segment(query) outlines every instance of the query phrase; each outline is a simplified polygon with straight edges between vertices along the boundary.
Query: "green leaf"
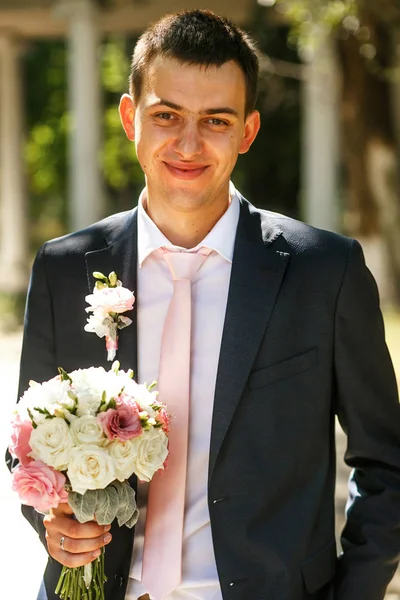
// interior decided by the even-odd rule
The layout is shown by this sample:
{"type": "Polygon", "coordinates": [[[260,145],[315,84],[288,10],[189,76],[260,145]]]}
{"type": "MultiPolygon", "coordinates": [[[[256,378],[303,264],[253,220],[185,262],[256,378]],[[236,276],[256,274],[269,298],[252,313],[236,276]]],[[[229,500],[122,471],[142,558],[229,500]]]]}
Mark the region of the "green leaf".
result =
{"type": "Polygon", "coordinates": [[[102,490],[97,490],[97,502],[95,512],[95,518],[99,525],[106,525],[111,523],[116,516],[118,508],[118,493],[113,485],[111,484],[102,490]]]}
{"type": "Polygon", "coordinates": [[[136,508],[131,517],[125,524],[128,528],[131,528],[135,526],[138,520],[139,516],[139,510],[136,508]]]}
{"type": "Polygon", "coordinates": [[[94,520],[95,516],[95,512],[97,504],[97,498],[98,490],[87,490],[83,495],[76,492],[70,492],[68,497],[68,501],[76,517],[79,522],[83,523],[94,520]]]}
{"type": "Polygon", "coordinates": [[[29,408],[27,408],[27,411],[32,423],[33,428],[36,429],[37,427],[37,425],[34,419],[34,418],[33,414],[29,408]]]}
{"type": "Polygon", "coordinates": [[[58,371],[61,377],[61,380],[64,381],[68,381],[71,383],[72,383],[72,379],[68,373],[61,367],[58,367],[58,371]]]}
{"type": "Polygon", "coordinates": [[[50,414],[50,412],[45,408],[43,409],[39,407],[34,407],[34,410],[40,414],[52,417],[54,416],[50,414]]]}
{"type": "Polygon", "coordinates": [[[138,517],[138,511],[135,496],[135,491],[131,487],[127,481],[122,482],[116,481],[111,484],[115,487],[118,493],[118,508],[116,516],[118,521],[118,525],[121,526],[131,521],[136,514],[136,521],[138,517]]]}
{"type": "Polygon", "coordinates": [[[84,574],[83,578],[86,588],[89,589],[93,577],[92,572],[92,563],[90,563],[85,565],[84,566],[84,574]]]}

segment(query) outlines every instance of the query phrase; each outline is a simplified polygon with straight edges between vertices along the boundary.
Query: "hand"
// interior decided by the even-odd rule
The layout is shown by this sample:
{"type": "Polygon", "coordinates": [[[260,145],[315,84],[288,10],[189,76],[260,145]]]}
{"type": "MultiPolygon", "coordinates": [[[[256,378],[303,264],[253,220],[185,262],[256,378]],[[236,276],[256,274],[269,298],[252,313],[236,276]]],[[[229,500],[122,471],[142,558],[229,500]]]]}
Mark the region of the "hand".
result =
{"type": "Polygon", "coordinates": [[[112,525],[100,526],[94,520],[86,523],[81,523],[72,517],[73,513],[71,507],[67,504],[60,504],[56,509],[52,509],[49,514],[43,520],[46,530],[46,536],[49,554],[56,560],[65,566],[72,568],[88,564],[100,555],[102,547],[111,542],[111,535],[109,531],[112,525]],[[63,550],[60,545],[60,539],[64,537],[63,550]]]}

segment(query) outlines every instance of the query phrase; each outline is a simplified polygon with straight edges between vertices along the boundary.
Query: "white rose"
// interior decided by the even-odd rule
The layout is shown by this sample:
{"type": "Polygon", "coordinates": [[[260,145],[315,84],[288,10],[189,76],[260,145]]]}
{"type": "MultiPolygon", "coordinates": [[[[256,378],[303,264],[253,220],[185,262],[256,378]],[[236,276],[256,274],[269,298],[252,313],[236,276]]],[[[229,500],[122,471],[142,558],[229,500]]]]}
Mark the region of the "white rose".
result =
{"type": "Polygon", "coordinates": [[[56,417],[46,419],[33,430],[30,437],[30,444],[32,451],[30,454],[34,459],[42,461],[47,465],[59,470],[65,470],[68,466],[70,455],[73,445],[73,441],[67,424],[64,419],[56,417]]]}
{"type": "Polygon", "coordinates": [[[124,481],[132,475],[134,471],[134,467],[137,451],[137,446],[133,443],[133,439],[123,441],[116,441],[109,443],[108,450],[114,462],[116,474],[116,478],[120,481],[124,481]]]}
{"type": "Polygon", "coordinates": [[[69,462],[67,475],[71,484],[73,491],[83,494],[89,489],[103,489],[116,479],[115,474],[114,462],[107,450],[96,445],[91,444],[84,446],[77,446],[72,449],[69,462]]]}
{"type": "Polygon", "coordinates": [[[156,471],[162,468],[168,453],[168,439],[162,429],[152,428],[139,436],[130,440],[133,446],[132,452],[133,458],[132,470],[137,476],[140,481],[150,481],[156,471]]]}
{"type": "Polygon", "coordinates": [[[102,446],[107,442],[107,438],[105,436],[101,425],[96,416],[87,415],[85,416],[76,418],[71,422],[70,431],[73,439],[76,444],[94,444],[102,446]]]}

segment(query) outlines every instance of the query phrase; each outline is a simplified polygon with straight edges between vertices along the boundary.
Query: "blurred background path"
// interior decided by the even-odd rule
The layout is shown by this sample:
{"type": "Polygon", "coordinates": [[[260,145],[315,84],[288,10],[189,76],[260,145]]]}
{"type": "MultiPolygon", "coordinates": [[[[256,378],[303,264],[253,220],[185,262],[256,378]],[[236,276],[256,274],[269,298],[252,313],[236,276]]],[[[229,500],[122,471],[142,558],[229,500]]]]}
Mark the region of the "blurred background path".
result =
{"type": "MultiPolygon", "coordinates": [[[[0,586],[0,597],[4,600],[35,600],[46,560],[46,554],[36,534],[20,513],[18,497],[10,490],[10,480],[8,471],[3,461],[0,461],[0,512],[3,516],[3,523],[0,548],[0,582],[7,582],[7,591],[0,586]],[[13,592],[10,591],[11,582],[15,582],[13,592]]],[[[0,444],[2,449],[6,446],[8,435],[8,422],[13,409],[16,395],[21,341],[20,332],[7,335],[3,335],[0,350],[0,376],[3,398],[3,413],[0,422],[0,444]]],[[[347,480],[349,471],[342,459],[346,445],[346,438],[338,425],[337,428],[337,447],[338,461],[336,510],[337,516],[337,534],[344,524],[344,512],[347,496],[347,480]]],[[[398,373],[400,374],[400,318],[394,314],[386,316],[387,340],[398,373]]],[[[400,570],[389,589],[385,600],[400,600],[400,570]]]]}

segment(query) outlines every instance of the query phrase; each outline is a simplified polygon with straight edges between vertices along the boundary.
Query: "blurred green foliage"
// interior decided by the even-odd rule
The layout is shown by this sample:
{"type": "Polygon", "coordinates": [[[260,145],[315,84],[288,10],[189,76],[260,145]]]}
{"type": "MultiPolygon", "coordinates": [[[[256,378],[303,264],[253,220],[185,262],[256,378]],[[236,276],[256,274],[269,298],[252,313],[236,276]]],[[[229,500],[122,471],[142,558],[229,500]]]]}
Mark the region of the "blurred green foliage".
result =
{"type": "MultiPolygon", "coordinates": [[[[24,56],[24,78],[27,134],[25,153],[30,200],[29,204],[32,247],[33,251],[46,239],[64,234],[68,228],[68,171],[68,137],[70,130],[68,103],[67,47],[63,41],[36,41],[24,56]]],[[[121,94],[126,91],[129,72],[129,53],[126,39],[117,37],[105,40],[101,47],[101,78],[104,105],[102,129],[103,137],[102,168],[109,199],[109,212],[113,212],[115,205],[121,210],[127,206],[119,207],[119,193],[131,187],[140,187],[144,181],[136,156],[134,146],[127,139],[119,122],[118,104],[121,94]]]]}
{"type": "Polygon", "coordinates": [[[67,210],[65,195],[67,172],[67,164],[66,143],[68,131],[67,96],[67,77],[65,67],[65,45],[61,42],[33,43],[30,49],[26,54],[24,62],[25,76],[24,86],[25,96],[27,137],[25,151],[30,196],[29,215],[32,226],[32,242],[35,248],[48,235],[58,235],[63,233],[67,210]]]}
{"type": "Polygon", "coordinates": [[[297,47],[301,58],[307,60],[312,58],[318,46],[321,37],[340,29],[339,35],[343,39],[347,39],[352,34],[360,43],[360,54],[370,63],[367,67],[378,75],[382,75],[390,79],[399,76],[393,69],[383,69],[376,60],[377,50],[372,41],[369,26],[370,19],[383,24],[390,29],[399,30],[400,26],[400,0],[258,0],[261,5],[272,7],[288,21],[291,25],[288,37],[289,44],[297,47]]]}
{"type": "MultiPolygon", "coordinates": [[[[130,50],[126,39],[122,37],[115,37],[104,42],[102,49],[101,79],[105,97],[106,108],[104,114],[104,139],[102,157],[105,181],[109,187],[109,191],[116,202],[118,195],[118,191],[143,184],[143,175],[137,160],[134,144],[128,140],[123,131],[117,109],[121,95],[127,91],[130,66],[129,54],[130,50]]],[[[109,209],[113,209],[112,202],[109,209]]]]}
{"type": "Polygon", "coordinates": [[[354,26],[357,19],[358,8],[357,0],[276,0],[276,7],[292,24],[288,38],[289,43],[297,45],[301,54],[306,57],[314,51],[318,43],[320,35],[331,31],[340,24],[347,23],[350,28],[354,26]]]}

